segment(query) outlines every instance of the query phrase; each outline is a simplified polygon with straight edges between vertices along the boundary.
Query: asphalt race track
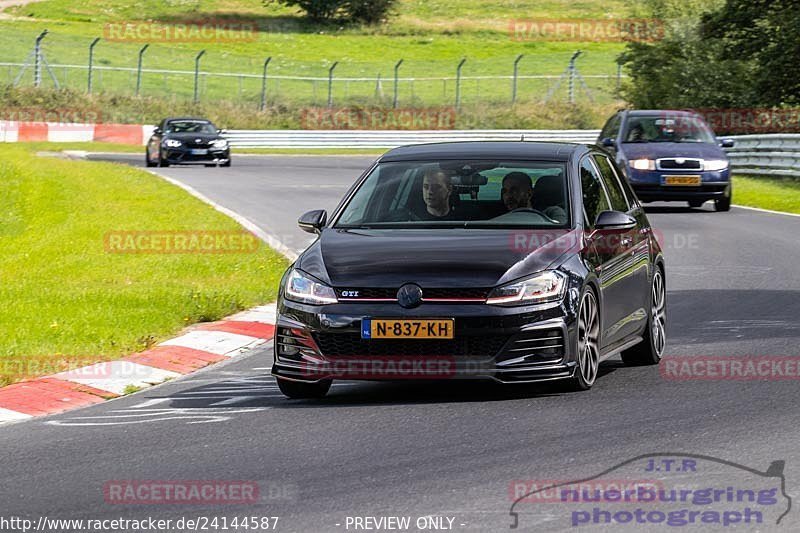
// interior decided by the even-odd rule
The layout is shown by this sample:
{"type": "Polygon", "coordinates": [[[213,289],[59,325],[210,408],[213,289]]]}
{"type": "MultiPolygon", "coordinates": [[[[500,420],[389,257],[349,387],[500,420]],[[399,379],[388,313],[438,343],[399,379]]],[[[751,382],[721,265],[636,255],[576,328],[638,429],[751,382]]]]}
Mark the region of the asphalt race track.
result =
{"type": "MultiPolygon", "coordinates": [[[[453,383],[335,384],[328,397],[320,401],[290,401],[283,398],[269,374],[271,347],[144,392],[69,413],[0,427],[0,447],[3,459],[0,498],[5,516],[66,518],[279,516],[278,531],[347,531],[347,517],[388,516],[450,517],[453,531],[508,530],[513,499],[509,489],[513,480],[585,479],[641,454],[702,454],[765,471],[773,461],[785,461],[786,494],[795,502],[779,528],[788,532],[800,528],[800,397],[797,380],[685,381],[664,379],[657,367],[623,367],[618,357],[601,364],[601,376],[589,393],[562,393],[554,386],[504,388],[488,383],[453,383]],[[112,480],[255,480],[262,496],[252,505],[111,505],[104,500],[103,486],[112,480]]],[[[694,211],[677,204],[653,204],[647,208],[654,226],[662,232],[667,264],[668,312],[668,356],[800,356],[800,218],[734,208],[728,213],[714,213],[710,203],[694,211]]],[[[311,237],[296,228],[296,217],[313,207],[331,210],[372,157],[234,156],[232,168],[175,167],[155,170],[191,186],[218,203],[248,218],[295,250],[302,250],[311,237]]],[[[554,519],[541,505],[519,508],[521,530],[575,530],[554,519]]],[[[143,156],[94,156],[143,166],[143,156]]],[[[762,532],[779,527],[765,519],[762,532]]],[[[660,479],[668,473],[650,472],[647,477],[660,479]]]]}

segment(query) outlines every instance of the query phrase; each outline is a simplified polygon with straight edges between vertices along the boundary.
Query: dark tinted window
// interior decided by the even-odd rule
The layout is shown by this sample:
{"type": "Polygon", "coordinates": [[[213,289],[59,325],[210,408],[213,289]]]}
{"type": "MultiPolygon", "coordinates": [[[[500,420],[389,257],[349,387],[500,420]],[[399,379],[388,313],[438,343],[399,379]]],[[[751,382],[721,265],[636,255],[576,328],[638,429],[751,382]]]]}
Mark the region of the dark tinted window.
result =
{"type": "Polygon", "coordinates": [[[611,209],[605,192],[601,183],[601,179],[597,171],[590,161],[588,157],[582,160],[580,168],[584,209],[586,213],[587,221],[590,226],[593,226],[598,214],[603,211],[611,209]]]}
{"type": "Polygon", "coordinates": [[[605,138],[615,138],[618,136],[620,128],[621,120],[620,116],[616,115],[609,120],[606,124],[601,132],[600,137],[601,140],[605,138]]]}
{"type": "Polygon", "coordinates": [[[608,158],[595,154],[594,159],[600,171],[602,179],[608,193],[611,204],[613,210],[624,212],[628,211],[629,207],[624,193],[608,158]]]}

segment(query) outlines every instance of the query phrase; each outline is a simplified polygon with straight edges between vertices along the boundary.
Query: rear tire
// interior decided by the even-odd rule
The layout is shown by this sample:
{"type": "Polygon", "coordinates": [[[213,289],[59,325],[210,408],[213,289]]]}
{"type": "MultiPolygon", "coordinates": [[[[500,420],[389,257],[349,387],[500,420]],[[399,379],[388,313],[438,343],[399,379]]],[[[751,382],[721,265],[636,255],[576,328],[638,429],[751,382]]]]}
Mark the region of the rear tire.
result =
{"type": "Polygon", "coordinates": [[[651,286],[650,311],[647,325],[643,337],[643,341],[628,349],[621,352],[621,358],[626,365],[633,366],[656,365],[661,360],[666,342],[666,294],[663,273],[660,268],[656,266],[651,286]]]}
{"type": "Polygon", "coordinates": [[[594,292],[588,287],[581,298],[581,302],[578,311],[578,325],[576,349],[577,366],[574,375],[569,381],[568,389],[574,391],[584,391],[590,389],[594,383],[598,374],[600,350],[600,322],[599,307],[594,292]]]}
{"type": "Polygon", "coordinates": [[[718,199],[715,199],[715,210],[718,212],[726,212],[730,210],[732,197],[732,184],[729,184],[725,191],[724,196],[718,199]]]}
{"type": "Polygon", "coordinates": [[[332,384],[332,380],[325,380],[314,383],[307,383],[291,381],[283,379],[276,379],[280,390],[287,398],[294,399],[316,399],[323,398],[329,390],[332,384]]]}

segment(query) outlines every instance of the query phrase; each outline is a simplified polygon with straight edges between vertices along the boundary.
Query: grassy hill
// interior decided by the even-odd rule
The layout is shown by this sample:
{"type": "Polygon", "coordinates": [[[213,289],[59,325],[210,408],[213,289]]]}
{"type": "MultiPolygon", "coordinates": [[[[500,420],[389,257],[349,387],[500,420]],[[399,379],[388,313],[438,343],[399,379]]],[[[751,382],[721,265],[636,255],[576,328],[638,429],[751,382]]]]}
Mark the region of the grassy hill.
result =
{"type": "MultiPolygon", "coordinates": [[[[512,65],[518,54],[526,54],[518,69],[521,76],[553,76],[548,79],[521,79],[518,88],[519,102],[539,106],[576,49],[585,51],[578,64],[597,104],[613,104],[617,56],[625,45],[619,42],[524,41],[514,40],[508,28],[513,20],[536,18],[563,19],[625,17],[625,0],[614,0],[600,4],[588,1],[550,0],[544,2],[448,0],[401,0],[389,23],[375,27],[348,27],[308,24],[297,11],[274,3],[264,6],[260,0],[147,0],[135,3],[118,0],[46,0],[7,10],[15,19],[0,20],[0,62],[22,62],[32,48],[35,37],[43,28],[51,31],[43,43],[48,63],[75,66],[53,68],[60,86],[85,91],[88,45],[94,37],[103,36],[105,24],[142,21],[164,24],[210,20],[254,22],[261,29],[252,41],[193,42],[151,42],[143,61],[142,95],[184,101],[192,96],[194,57],[205,48],[199,94],[203,101],[229,101],[253,108],[260,100],[261,82],[260,75],[265,58],[271,55],[267,93],[269,105],[291,107],[326,104],[328,68],[337,60],[333,97],[338,106],[385,104],[391,100],[393,67],[397,59],[405,60],[399,74],[406,79],[399,86],[400,105],[429,106],[452,105],[456,93],[454,79],[459,59],[468,58],[463,70],[462,102],[465,107],[506,106],[510,102],[512,65]],[[153,73],[146,69],[162,69],[185,72],[153,73]],[[345,81],[341,78],[363,78],[359,81],[345,81]],[[317,78],[299,80],[290,77],[317,78]]],[[[112,42],[105,38],[95,49],[95,66],[130,68],[126,71],[97,70],[93,84],[98,92],[131,95],[136,84],[135,67],[142,42],[112,42]]],[[[20,72],[18,67],[0,65],[0,84],[12,82],[20,72]]],[[[552,97],[563,100],[566,96],[566,82],[552,97]]],[[[30,68],[23,79],[29,84],[32,78],[30,68]]],[[[580,95],[585,104],[592,103],[586,95],[580,95]]],[[[54,85],[47,78],[45,88],[54,85]]]]}

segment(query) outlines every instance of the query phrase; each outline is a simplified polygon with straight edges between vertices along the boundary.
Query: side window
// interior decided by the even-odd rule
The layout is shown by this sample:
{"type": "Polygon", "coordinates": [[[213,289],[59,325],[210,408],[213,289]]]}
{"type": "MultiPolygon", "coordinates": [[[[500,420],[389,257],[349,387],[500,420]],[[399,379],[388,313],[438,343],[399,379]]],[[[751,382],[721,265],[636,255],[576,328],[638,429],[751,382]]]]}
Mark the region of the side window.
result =
{"type": "Polygon", "coordinates": [[[620,130],[621,120],[620,115],[614,115],[606,124],[601,132],[600,137],[601,140],[605,138],[616,138],[618,135],[620,130]]]}
{"type": "Polygon", "coordinates": [[[590,161],[588,156],[581,161],[580,168],[580,174],[582,187],[583,203],[588,225],[593,226],[598,214],[603,211],[610,210],[610,205],[599,174],[594,166],[590,161]]]}
{"type": "Polygon", "coordinates": [[[601,178],[609,197],[612,209],[616,211],[627,212],[629,208],[627,200],[615,173],[607,157],[595,154],[593,158],[600,172],[601,178]]]}

